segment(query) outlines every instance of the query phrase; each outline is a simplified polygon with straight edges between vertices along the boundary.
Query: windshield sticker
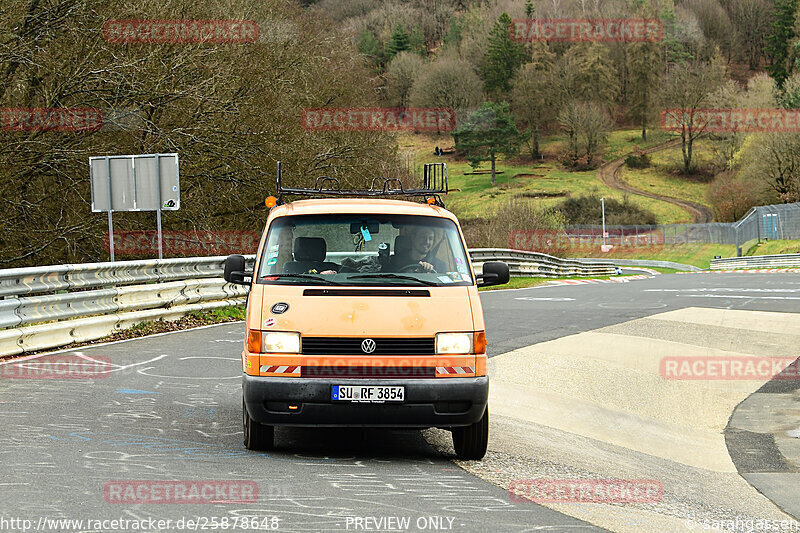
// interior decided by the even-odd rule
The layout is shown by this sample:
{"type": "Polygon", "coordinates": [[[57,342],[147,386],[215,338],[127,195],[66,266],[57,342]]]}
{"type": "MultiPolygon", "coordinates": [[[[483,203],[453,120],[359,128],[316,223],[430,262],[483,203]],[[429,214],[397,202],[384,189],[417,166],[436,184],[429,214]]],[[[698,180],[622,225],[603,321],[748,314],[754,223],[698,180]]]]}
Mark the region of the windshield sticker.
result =
{"type": "Polygon", "coordinates": [[[268,258],[277,258],[279,254],[279,252],[277,251],[273,251],[268,254],[268,258]]]}
{"type": "Polygon", "coordinates": [[[264,324],[264,327],[273,327],[276,323],[276,319],[272,317],[265,319],[263,326],[264,324]]]}
{"type": "Polygon", "coordinates": [[[453,283],[453,281],[450,277],[446,276],[438,276],[438,279],[443,283],[450,284],[448,283],[453,283]]]}
{"type": "Polygon", "coordinates": [[[372,238],[370,233],[368,227],[364,226],[362,226],[360,230],[362,235],[364,239],[364,241],[368,242],[372,240],[372,238]]]}
{"type": "Polygon", "coordinates": [[[459,264],[464,264],[464,263],[463,259],[459,258],[456,258],[456,263],[459,264]]]}
{"type": "Polygon", "coordinates": [[[471,282],[471,279],[469,275],[465,273],[463,274],[461,274],[461,276],[462,280],[467,282],[471,282]]]}
{"type": "Polygon", "coordinates": [[[278,251],[280,246],[279,244],[275,244],[270,247],[270,251],[276,252],[278,251]]]}
{"type": "Polygon", "coordinates": [[[458,272],[462,273],[466,273],[467,272],[466,267],[462,265],[458,265],[457,268],[458,272]]]}
{"type": "Polygon", "coordinates": [[[267,261],[267,265],[272,266],[270,265],[275,265],[277,262],[277,258],[275,257],[273,258],[272,258],[267,261]]]}
{"type": "Polygon", "coordinates": [[[457,272],[448,272],[447,275],[454,281],[460,281],[461,279],[461,277],[459,273],[457,272]]]}

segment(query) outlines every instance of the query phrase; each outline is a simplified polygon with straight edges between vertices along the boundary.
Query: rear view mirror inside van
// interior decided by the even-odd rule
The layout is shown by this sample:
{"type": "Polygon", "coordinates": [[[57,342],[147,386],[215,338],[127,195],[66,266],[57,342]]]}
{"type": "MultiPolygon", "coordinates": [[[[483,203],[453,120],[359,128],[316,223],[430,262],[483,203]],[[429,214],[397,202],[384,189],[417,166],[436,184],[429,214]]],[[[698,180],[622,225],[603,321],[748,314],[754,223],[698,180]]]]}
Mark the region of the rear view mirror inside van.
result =
{"type": "Polygon", "coordinates": [[[354,235],[360,233],[362,230],[362,228],[366,228],[371,235],[379,233],[380,225],[379,221],[369,221],[365,220],[361,222],[354,222],[350,224],[350,233],[354,235]]]}

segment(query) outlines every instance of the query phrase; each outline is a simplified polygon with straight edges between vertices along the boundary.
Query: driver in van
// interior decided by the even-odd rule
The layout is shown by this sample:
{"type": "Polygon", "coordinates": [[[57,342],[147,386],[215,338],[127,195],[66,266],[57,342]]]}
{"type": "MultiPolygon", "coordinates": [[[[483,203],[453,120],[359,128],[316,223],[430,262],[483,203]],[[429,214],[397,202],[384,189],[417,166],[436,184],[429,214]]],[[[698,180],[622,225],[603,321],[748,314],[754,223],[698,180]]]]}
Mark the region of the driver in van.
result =
{"type": "MultiPolygon", "coordinates": [[[[416,272],[430,273],[447,271],[444,263],[431,255],[435,240],[435,233],[433,228],[423,226],[411,227],[407,235],[398,236],[395,243],[395,252],[390,262],[388,272],[405,271],[414,265],[416,272]]],[[[336,274],[337,270],[328,269],[318,273],[324,275],[336,274]]]]}
{"type": "Polygon", "coordinates": [[[435,234],[433,228],[422,226],[413,227],[407,236],[399,236],[396,241],[395,248],[395,254],[392,259],[391,267],[396,270],[401,269],[405,270],[409,265],[418,264],[419,266],[418,270],[428,273],[435,272],[444,272],[446,268],[445,264],[440,260],[430,255],[432,251],[435,239],[435,234]],[[407,243],[402,240],[407,238],[407,243]]]}

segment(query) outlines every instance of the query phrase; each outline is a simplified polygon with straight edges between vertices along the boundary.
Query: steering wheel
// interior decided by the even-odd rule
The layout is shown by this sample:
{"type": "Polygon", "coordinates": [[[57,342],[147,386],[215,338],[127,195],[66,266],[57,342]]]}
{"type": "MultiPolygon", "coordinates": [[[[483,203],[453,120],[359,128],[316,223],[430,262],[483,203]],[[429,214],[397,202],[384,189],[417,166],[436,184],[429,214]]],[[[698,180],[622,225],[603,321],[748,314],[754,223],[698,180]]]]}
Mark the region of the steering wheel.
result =
{"type": "Polygon", "coordinates": [[[397,272],[403,273],[407,272],[424,273],[435,273],[435,270],[430,271],[426,270],[418,263],[412,263],[399,268],[397,272]]]}

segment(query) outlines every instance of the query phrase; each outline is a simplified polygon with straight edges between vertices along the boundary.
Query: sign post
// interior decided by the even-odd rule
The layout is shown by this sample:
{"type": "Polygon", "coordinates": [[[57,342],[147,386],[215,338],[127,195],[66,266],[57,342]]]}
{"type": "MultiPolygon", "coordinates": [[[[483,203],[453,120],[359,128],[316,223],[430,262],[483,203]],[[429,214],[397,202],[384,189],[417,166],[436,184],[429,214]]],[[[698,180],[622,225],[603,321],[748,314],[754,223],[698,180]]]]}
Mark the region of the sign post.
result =
{"type": "MultiPolygon", "coordinates": [[[[110,257],[111,262],[114,262],[114,252],[113,229],[113,221],[112,210],[108,208],[109,241],[109,245],[110,257]]],[[[107,202],[110,207],[112,195],[111,197],[110,160],[106,158],[107,193],[107,202]]]]}
{"type": "Polygon", "coordinates": [[[89,157],[93,212],[107,212],[109,223],[109,249],[111,261],[114,261],[113,221],[112,216],[113,211],[156,211],[159,259],[163,258],[161,210],[178,210],[180,206],[179,173],[178,153],[154,154],[89,157]]]}

